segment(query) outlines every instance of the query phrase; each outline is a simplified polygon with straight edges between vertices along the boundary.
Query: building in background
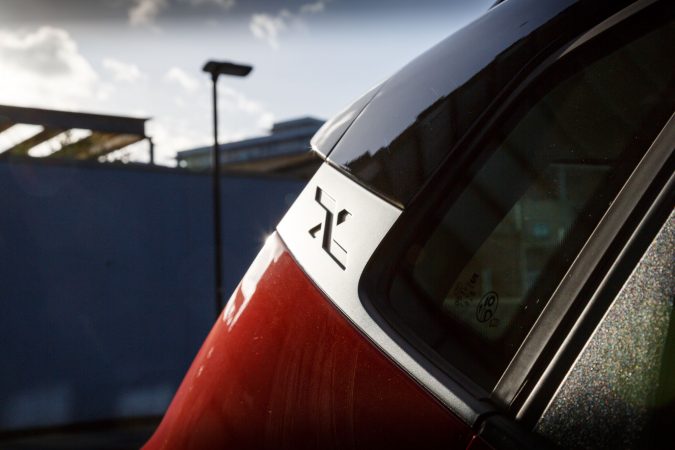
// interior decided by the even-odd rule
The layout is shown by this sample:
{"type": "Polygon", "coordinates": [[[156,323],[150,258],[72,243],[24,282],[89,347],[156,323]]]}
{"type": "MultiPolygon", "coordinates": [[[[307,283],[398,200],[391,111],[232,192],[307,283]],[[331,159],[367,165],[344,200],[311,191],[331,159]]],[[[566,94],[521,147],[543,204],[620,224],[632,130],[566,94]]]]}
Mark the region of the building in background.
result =
{"type": "MultiPolygon", "coordinates": [[[[318,167],[321,161],[310,149],[310,139],[322,125],[324,121],[310,117],[305,117],[274,123],[269,135],[247,139],[220,145],[220,158],[222,170],[227,171],[254,174],[271,174],[284,175],[292,178],[309,179],[318,167]]],[[[179,166],[198,171],[207,170],[211,167],[212,145],[178,152],[176,159],[179,166]]]]}

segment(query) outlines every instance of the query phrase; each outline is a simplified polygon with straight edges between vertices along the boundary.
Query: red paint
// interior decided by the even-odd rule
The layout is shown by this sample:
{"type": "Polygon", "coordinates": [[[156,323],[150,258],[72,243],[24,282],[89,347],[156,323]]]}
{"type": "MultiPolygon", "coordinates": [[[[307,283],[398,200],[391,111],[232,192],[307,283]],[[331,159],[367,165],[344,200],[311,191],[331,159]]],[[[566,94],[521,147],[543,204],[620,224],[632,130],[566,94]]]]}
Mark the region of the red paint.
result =
{"type": "Polygon", "coordinates": [[[470,430],[379,351],[348,322],[307,278],[275,234],[268,241],[254,262],[201,348],[156,432],[144,448],[148,450],[165,449],[328,449],[421,448],[464,449],[471,437],[470,430]]]}

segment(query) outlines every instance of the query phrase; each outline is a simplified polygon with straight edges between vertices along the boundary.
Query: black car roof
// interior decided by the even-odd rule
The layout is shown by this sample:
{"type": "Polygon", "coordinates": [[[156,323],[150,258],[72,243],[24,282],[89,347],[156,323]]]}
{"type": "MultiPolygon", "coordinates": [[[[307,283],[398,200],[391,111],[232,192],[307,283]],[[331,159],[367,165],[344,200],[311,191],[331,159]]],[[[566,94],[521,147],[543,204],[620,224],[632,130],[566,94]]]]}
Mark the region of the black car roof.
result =
{"type": "Polygon", "coordinates": [[[333,139],[326,139],[325,135],[313,141],[317,151],[327,156],[328,161],[383,197],[400,206],[405,206],[449,155],[467,132],[487,110],[506,94],[515,82],[529,73],[528,68],[551,48],[556,48],[631,2],[627,1],[553,0],[510,0],[505,2],[498,1],[482,16],[415,59],[339,116],[341,126],[328,122],[323,131],[334,130],[333,139]],[[424,146],[413,143],[426,142],[424,146]]]}

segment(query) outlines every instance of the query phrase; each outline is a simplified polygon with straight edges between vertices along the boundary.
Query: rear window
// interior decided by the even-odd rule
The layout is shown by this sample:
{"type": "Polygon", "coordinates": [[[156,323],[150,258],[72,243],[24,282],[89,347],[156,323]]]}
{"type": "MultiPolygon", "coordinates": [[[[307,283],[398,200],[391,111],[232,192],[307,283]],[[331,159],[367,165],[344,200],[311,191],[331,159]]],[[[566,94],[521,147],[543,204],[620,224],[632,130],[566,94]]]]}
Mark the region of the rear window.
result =
{"type": "Polygon", "coordinates": [[[511,117],[490,132],[490,137],[461,165],[447,168],[443,177],[452,177],[454,183],[434,213],[401,250],[387,294],[374,302],[384,317],[412,343],[441,367],[458,368],[483,388],[491,391],[559,282],[620,189],[673,111],[675,34],[671,15],[668,23],[658,11],[650,16],[635,17],[615,30],[600,35],[564,57],[545,72],[506,116],[511,117]]]}

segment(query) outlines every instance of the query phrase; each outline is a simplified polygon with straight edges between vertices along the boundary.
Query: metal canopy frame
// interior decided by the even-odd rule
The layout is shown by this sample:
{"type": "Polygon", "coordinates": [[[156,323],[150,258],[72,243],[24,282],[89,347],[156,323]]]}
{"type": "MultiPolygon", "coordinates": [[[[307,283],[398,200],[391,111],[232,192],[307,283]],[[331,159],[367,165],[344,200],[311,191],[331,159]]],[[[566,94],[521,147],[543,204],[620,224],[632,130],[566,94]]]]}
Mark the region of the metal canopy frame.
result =
{"type": "Polygon", "coordinates": [[[30,149],[69,130],[76,129],[92,130],[92,134],[77,141],[65,145],[60,149],[48,156],[48,158],[95,159],[144,139],[148,140],[150,148],[150,162],[154,164],[153,145],[151,140],[145,133],[145,123],[149,118],[137,118],[118,116],[23,107],[0,105],[0,134],[17,124],[38,125],[44,127],[41,131],[8,149],[0,153],[0,157],[28,157],[30,149]]]}

